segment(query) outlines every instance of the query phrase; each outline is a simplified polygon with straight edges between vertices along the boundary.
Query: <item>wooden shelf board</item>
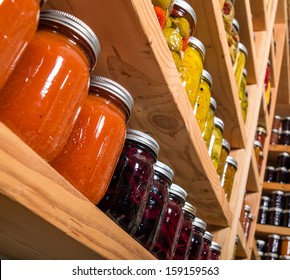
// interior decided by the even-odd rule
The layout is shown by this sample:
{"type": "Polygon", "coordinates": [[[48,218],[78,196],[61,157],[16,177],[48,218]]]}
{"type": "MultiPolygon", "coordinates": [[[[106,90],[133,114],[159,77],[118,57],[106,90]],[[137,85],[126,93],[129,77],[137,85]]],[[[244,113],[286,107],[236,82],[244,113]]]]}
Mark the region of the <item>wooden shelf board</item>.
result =
{"type": "Polygon", "coordinates": [[[0,210],[0,250],[4,250],[7,255],[16,258],[41,258],[48,259],[52,258],[115,259],[154,259],[153,256],[127,234],[94,205],[83,196],[51,167],[0,122],[0,210]]]}
{"type": "Polygon", "coordinates": [[[253,27],[255,31],[261,31],[266,30],[266,25],[267,27],[266,20],[267,20],[266,15],[266,11],[267,11],[266,7],[265,0],[252,0],[251,2],[250,0],[251,6],[251,10],[253,18],[253,27]]]}
{"type": "Polygon", "coordinates": [[[266,193],[270,193],[271,191],[280,190],[286,192],[290,192],[290,184],[273,183],[271,182],[264,182],[263,185],[263,192],[266,193]]]}
{"type": "MultiPolygon", "coordinates": [[[[208,223],[217,223],[221,226],[227,226],[231,224],[231,211],[220,186],[220,182],[208,153],[192,110],[170,52],[167,46],[152,6],[151,1],[136,0],[126,1],[102,1],[102,9],[97,8],[92,11],[92,7],[97,7],[94,0],[83,0],[81,6],[78,0],[61,1],[50,0],[47,6],[69,12],[86,22],[95,32],[101,40],[101,52],[94,74],[106,76],[123,85],[132,95],[134,99],[134,105],[132,115],[128,126],[151,134],[161,147],[158,159],[171,167],[175,171],[174,181],[185,189],[189,195],[189,201],[195,205],[202,218],[208,223]],[[112,29],[112,18],[116,23],[112,29]],[[130,25],[130,33],[125,31],[130,25]]],[[[227,104],[228,108],[225,114],[225,131],[230,137],[231,146],[236,138],[240,145],[244,145],[244,134],[240,128],[234,107],[227,104]]],[[[204,41],[207,50],[206,59],[210,59],[212,65],[219,64],[223,71],[216,68],[215,72],[208,69],[213,76],[214,84],[219,85],[220,77],[215,74],[226,71],[225,64],[221,55],[217,55],[218,63],[213,63],[210,53],[221,51],[220,43],[215,43],[211,45],[204,41]]],[[[210,20],[207,26],[211,24],[215,16],[212,5],[207,1],[202,1],[208,3],[200,5],[203,13],[205,7],[210,9],[205,13],[210,20]]],[[[227,102],[233,103],[228,96],[233,94],[224,92],[221,87],[220,93],[227,95],[227,102]]],[[[215,34],[211,40],[220,42],[219,35],[215,34]]],[[[228,81],[223,81],[223,88],[228,89],[228,81]]],[[[202,27],[202,19],[201,15],[197,25],[202,27]]],[[[211,36],[215,33],[213,29],[211,36]]],[[[223,112],[221,108],[218,112],[223,112]]]]}
{"type": "Polygon", "coordinates": [[[261,183],[260,176],[258,170],[256,159],[253,151],[251,158],[250,167],[248,176],[247,187],[247,191],[254,192],[258,192],[261,187],[262,184],[261,183]]]}
{"type": "Polygon", "coordinates": [[[257,224],[256,227],[256,239],[263,238],[263,239],[266,238],[268,234],[277,234],[283,236],[290,236],[290,228],[277,226],[267,225],[257,224]]]}

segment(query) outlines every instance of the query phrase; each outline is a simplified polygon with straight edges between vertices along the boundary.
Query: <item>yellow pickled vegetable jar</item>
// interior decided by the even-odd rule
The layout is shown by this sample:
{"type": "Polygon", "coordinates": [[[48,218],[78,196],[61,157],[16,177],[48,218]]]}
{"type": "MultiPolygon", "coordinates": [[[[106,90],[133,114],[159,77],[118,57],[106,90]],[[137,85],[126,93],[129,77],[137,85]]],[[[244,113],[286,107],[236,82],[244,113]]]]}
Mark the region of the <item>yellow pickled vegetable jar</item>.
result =
{"type": "Polygon", "coordinates": [[[247,71],[244,67],[243,71],[240,85],[238,95],[239,95],[239,99],[242,112],[244,122],[246,122],[247,113],[248,107],[248,103],[247,86],[247,71]]]}
{"type": "Polygon", "coordinates": [[[222,146],[223,133],[224,125],[223,121],[219,118],[218,117],[214,117],[214,124],[212,132],[209,143],[208,149],[208,153],[213,161],[214,166],[217,171],[219,161],[221,156],[222,146]]]}
{"type": "Polygon", "coordinates": [[[152,4],[157,18],[160,25],[161,29],[165,29],[164,28],[171,12],[173,7],[174,0],[152,0],[152,4]]]}
{"type": "Polygon", "coordinates": [[[247,59],[248,53],[247,49],[242,43],[238,43],[238,49],[237,56],[235,62],[233,66],[234,74],[236,82],[237,88],[239,89],[242,77],[243,72],[243,68],[244,70],[247,59]]]}
{"type": "Polygon", "coordinates": [[[211,90],[212,82],[212,78],[210,74],[205,70],[203,70],[200,85],[195,104],[193,111],[196,117],[199,126],[201,131],[203,131],[207,117],[210,106],[211,90]]]}
{"type": "Polygon", "coordinates": [[[220,177],[221,179],[223,172],[226,161],[227,158],[230,152],[230,145],[228,141],[224,139],[222,139],[222,147],[220,159],[218,163],[217,173],[220,177]]]}
{"type": "Polygon", "coordinates": [[[188,45],[185,50],[184,55],[179,71],[182,82],[187,94],[192,107],[193,109],[195,104],[197,93],[198,93],[201,79],[205,54],[205,48],[201,41],[196,38],[191,36],[189,39],[188,45]]]}
{"type": "Polygon", "coordinates": [[[242,114],[244,122],[246,122],[248,109],[248,90],[246,89],[245,93],[242,100],[241,99],[241,104],[242,114]]]}
{"type": "Polygon", "coordinates": [[[233,65],[235,61],[236,60],[238,48],[238,44],[240,41],[239,33],[239,29],[240,29],[238,21],[235,19],[233,19],[230,35],[228,38],[228,43],[230,51],[230,55],[232,62],[233,65]]]}
{"type": "Polygon", "coordinates": [[[202,136],[204,140],[207,147],[209,147],[209,144],[213,128],[214,124],[214,120],[215,112],[217,108],[217,105],[215,99],[211,97],[210,100],[210,107],[207,116],[204,126],[204,128],[202,132],[202,136]]]}
{"type": "Polygon", "coordinates": [[[229,35],[230,37],[230,33],[232,25],[233,20],[235,16],[234,0],[225,0],[224,3],[222,13],[224,24],[225,30],[228,38],[229,35]]]}
{"type": "Polygon", "coordinates": [[[259,154],[262,150],[263,149],[262,144],[260,141],[256,140],[254,140],[254,151],[257,164],[258,164],[259,160],[259,154]]]}
{"type": "Polygon", "coordinates": [[[238,167],[238,163],[237,162],[233,157],[229,156],[228,156],[226,160],[226,164],[225,164],[221,180],[221,185],[223,188],[225,192],[225,195],[228,201],[229,201],[231,196],[233,184],[236,172],[238,167]]]}

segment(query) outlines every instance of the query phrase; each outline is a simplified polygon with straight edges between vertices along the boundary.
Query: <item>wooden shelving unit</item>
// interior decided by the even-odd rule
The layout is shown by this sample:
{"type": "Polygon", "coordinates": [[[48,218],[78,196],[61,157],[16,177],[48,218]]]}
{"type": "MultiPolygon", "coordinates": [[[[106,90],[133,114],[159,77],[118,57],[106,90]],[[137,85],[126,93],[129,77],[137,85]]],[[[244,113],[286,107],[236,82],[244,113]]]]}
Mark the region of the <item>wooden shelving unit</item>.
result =
{"type": "MultiPolygon", "coordinates": [[[[267,113],[263,104],[264,73],[269,55],[275,63],[273,90],[279,91],[275,96],[279,100],[282,73],[281,67],[286,67],[289,74],[289,59],[284,62],[285,53],[289,51],[287,42],[288,38],[287,27],[286,0],[272,0],[269,7],[262,1],[237,0],[236,17],[240,23],[241,39],[249,51],[249,58],[247,62],[249,101],[248,119],[244,125],[238,97],[238,90],[236,86],[220,8],[217,1],[188,1],[197,14],[197,28],[194,35],[206,46],[205,68],[213,77],[212,95],[217,101],[217,114],[225,123],[224,138],[230,142],[232,148],[231,154],[238,162],[238,170],[235,178],[231,199],[227,201],[201,135],[200,131],[154,12],[150,0],[112,1],[84,0],[49,0],[44,8],[52,8],[70,12],[87,23],[99,37],[101,45],[101,52],[94,74],[110,77],[128,89],[133,96],[135,104],[129,126],[150,133],[157,141],[161,148],[158,159],[169,165],[175,171],[174,181],[188,191],[188,199],[197,209],[197,216],[206,221],[215,241],[222,245],[222,259],[231,259],[236,237],[240,240],[237,254],[239,258],[251,259],[256,222],[255,220],[248,240],[246,240],[239,220],[244,194],[247,190],[246,201],[251,205],[256,219],[261,192],[265,163],[259,175],[253,153],[253,142],[259,116],[270,130],[274,109],[267,113]],[[277,50],[274,56],[272,28],[277,29],[277,50]],[[255,15],[256,11],[266,19],[258,20],[255,15]]],[[[77,191],[5,126],[0,124],[0,253],[16,258],[27,259],[65,259],[69,258],[90,259],[155,259],[150,254],[77,191]]],[[[283,88],[290,85],[283,81],[283,88]]],[[[265,146],[266,152],[269,147],[269,143],[265,146]]]]}

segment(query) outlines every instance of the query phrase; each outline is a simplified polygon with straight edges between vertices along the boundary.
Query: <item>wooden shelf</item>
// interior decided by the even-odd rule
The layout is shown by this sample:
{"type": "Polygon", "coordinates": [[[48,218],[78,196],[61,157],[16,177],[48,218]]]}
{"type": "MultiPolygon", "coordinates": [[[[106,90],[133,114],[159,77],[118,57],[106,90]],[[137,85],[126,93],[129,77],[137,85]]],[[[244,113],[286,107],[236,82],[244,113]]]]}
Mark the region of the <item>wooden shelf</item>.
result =
{"type": "Polygon", "coordinates": [[[290,236],[290,228],[278,226],[267,225],[257,224],[256,227],[256,237],[257,239],[262,238],[266,238],[268,234],[277,234],[281,236],[290,236]]]}
{"type": "Polygon", "coordinates": [[[128,235],[96,207],[84,197],[51,167],[8,129],[0,123],[0,221],[0,252],[12,258],[35,259],[153,259],[155,258],[128,235]]]}
{"type": "Polygon", "coordinates": [[[286,192],[290,192],[290,184],[273,183],[268,182],[264,182],[263,185],[263,192],[272,192],[270,191],[280,190],[286,192]]]}

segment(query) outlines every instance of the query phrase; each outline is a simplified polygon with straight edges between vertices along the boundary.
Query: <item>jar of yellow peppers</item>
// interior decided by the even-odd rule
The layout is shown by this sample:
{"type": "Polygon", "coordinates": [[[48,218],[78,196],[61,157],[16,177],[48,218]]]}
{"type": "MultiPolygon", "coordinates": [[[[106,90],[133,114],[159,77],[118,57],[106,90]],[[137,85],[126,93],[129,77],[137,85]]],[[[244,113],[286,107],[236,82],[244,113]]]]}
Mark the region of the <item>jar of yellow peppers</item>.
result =
{"type": "Polygon", "coordinates": [[[192,108],[194,108],[195,103],[200,84],[203,69],[203,65],[205,56],[205,48],[201,41],[194,37],[190,37],[187,48],[185,50],[184,54],[179,71],[182,82],[188,96],[192,108]]]}
{"type": "Polygon", "coordinates": [[[230,145],[228,141],[224,139],[222,139],[222,147],[220,159],[218,163],[217,173],[221,179],[223,173],[224,167],[226,163],[226,160],[230,152],[230,145]]]}
{"type": "Polygon", "coordinates": [[[223,121],[219,118],[218,117],[214,117],[214,124],[212,132],[209,143],[208,149],[208,153],[213,161],[214,166],[217,171],[219,161],[220,159],[222,149],[222,145],[223,133],[224,125],[223,121]]]}
{"type": "Polygon", "coordinates": [[[215,99],[211,97],[210,100],[210,105],[206,120],[204,126],[204,128],[202,132],[202,136],[204,140],[207,147],[209,147],[209,144],[213,128],[214,122],[214,118],[217,107],[217,105],[215,99]]]}
{"type": "Polygon", "coordinates": [[[193,111],[196,117],[199,126],[201,131],[203,131],[207,117],[210,106],[211,90],[212,82],[212,78],[210,74],[205,70],[203,70],[202,73],[200,85],[195,104],[193,111]]]}
{"type": "Polygon", "coordinates": [[[243,73],[243,69],[245,68],[246,60],[247,62],[248,53],[247,49],[242,43],[238,43],[238,49],[237,56],[235,62],[233,66],[235,79],[236,81],[237,88],[239,89],[243,73]]]}
{"type": "Polygon", "coordinates": [[[239,92],[238,92],[240,104],[242,111],[243,119],[245,123],[246,121],[248,105],[247,87],[247,71],[244,67],[242,74],[241,82],[240,83],[239,92]]]}
{"type": "Polygon", "coordinates": [[[239,41],[240,43],[239,30],[239,24],[237,20],[233,18],[231,30],[230,32],[230,36],[228,38],[228,43],[230,51],[230,55],[232,62],[233,65],[235,61],[237,56],[238,46],[239,41]]]}
{"type": "Polygon", "coordinates": [[[188,44],[189,39],[194,33],[196,25],[196,16],[195,12],[191,6],[187,2],[183,0],[174,0],[173,7],[170,16],[166,22],[166,24],[163,30],[163,33],[177,68],[179,70],[183,54],[188,44]]]}
{"type": "Polygon", "coordinates": [[[229,201],[231,196],[233,184],[236,172],[238,167],[238,163],[237,162],[233,157],[229,156],[228,156],[226,160],[226,164],[225,164],[221,180],[221,185],[223,188],[225,192],[225,195],[228,201],[229,201]]]}
{"type": "Polygon", "coordinates": [[[157,18],[160,25],[161,29],[164,29],[166,23],[172,10],[174,0],[152,0],[152,4],[157,18]]]}

